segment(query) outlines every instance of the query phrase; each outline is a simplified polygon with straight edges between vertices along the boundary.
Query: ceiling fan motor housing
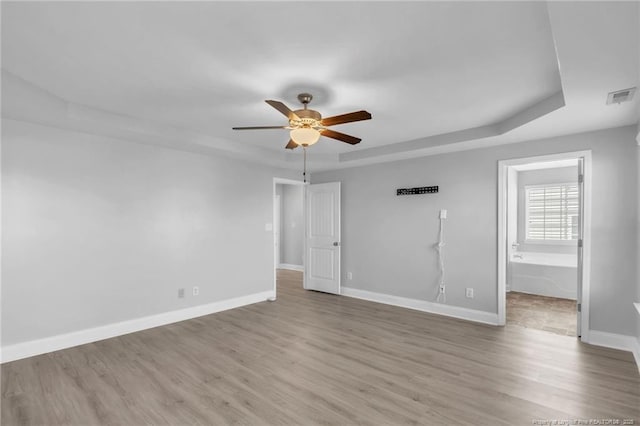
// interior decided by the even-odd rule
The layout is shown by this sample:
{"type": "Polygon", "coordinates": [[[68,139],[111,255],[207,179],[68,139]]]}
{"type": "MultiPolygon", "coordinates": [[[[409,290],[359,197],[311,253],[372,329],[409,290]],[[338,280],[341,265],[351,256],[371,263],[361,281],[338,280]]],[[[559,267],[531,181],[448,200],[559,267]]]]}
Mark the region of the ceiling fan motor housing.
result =
{"type": "Polygon", "coordinates": [[[321,114],[315,110],[305,109],[294,111],[295,115],[301,119],[299,120],[290,120],[290,125],[293,127],[321,127],[320,122],[322,118],[321,114]]]}

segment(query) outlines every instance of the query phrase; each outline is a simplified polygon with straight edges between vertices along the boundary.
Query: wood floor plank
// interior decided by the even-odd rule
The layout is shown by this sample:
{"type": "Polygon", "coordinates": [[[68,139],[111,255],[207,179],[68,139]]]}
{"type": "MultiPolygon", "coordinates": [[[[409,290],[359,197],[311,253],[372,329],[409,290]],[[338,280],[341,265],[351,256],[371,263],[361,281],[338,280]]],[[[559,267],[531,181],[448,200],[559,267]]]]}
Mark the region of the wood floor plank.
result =
{"type": "Polygon", "coordinates": [[[368,425],[423,424],[500,425],[531,424],[534,420],[631,419],[640,423],[640,375],[631,354],[583,344],[574,338],[516,326],[494,327],[360,300],[303,290],[299,272],[278,271],[278,300],[253,305],[2,365],[2,425],[219,425],[224,424],[257,425],[357,424],[368,425]]]}

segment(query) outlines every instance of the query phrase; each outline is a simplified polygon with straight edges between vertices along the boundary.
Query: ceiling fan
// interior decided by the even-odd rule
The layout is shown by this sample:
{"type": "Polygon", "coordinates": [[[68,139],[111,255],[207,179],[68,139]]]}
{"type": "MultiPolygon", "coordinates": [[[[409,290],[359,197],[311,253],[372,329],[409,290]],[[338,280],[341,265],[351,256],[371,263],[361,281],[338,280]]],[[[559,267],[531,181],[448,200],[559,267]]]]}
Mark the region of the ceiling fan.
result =
{"type": "Polygon", "coordinates": [[[303,104],[303,109],[293,111],[280,101],[270,100],[264,101],[280,112],[288,118],[289,122],[289,126],[263,126],[241,127],[233,127],[233,130],[283,129],[290,129],[290,142],[284,147],[287,149],[294,149],[299,146],[307,147],[314,144],[318,141],[320,136],[324,136],[354,145],[360,142],[361,139],[353,136],[338,132],[328,128],[331,126],[353,122],[371,119],[372,117],[370,113],[363,110],[326,118],[322,118],[321,114],[317,111],[306,108],[313,98],[312,94],[306,93],[302,93],[297,96],[299,101],[303,104]]]}

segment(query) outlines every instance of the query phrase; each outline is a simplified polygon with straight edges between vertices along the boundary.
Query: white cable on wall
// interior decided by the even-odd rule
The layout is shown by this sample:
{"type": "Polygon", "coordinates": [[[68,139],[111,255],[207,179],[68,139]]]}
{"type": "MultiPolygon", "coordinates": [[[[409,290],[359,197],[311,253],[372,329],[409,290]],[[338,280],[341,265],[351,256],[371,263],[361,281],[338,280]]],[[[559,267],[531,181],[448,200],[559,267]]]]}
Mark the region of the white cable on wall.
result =
{"type": "Polygon", "coordinates": [[[446,210],[440,210],[440,219],[439,240],[436,245],[436,249],[438,253],[438,259],[440,271],[440,278],[438,295],[435,302],[442,303],[446,303],[445,269],[443,258],[443,248],[445,244],[444,239],[444,221],[447,216],[446,210]]]}

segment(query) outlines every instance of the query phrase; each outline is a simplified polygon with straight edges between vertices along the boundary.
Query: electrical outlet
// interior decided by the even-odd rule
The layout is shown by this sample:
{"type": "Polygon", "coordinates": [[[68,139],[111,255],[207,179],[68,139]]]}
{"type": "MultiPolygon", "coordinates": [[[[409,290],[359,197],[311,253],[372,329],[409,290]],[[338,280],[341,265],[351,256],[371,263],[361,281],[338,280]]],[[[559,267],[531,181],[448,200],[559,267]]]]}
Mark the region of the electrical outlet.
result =
{"type": "Polygon", "coordinates": [[[194,296],[198,296],[199,294],[199,288],[198,286],[194,286],[192,290],[193,297],[194,296]]]}
{"type": "Polygon", "coordinates": [[[348,280],[352,280],[353,279],[353,275],[352,272],[347,272],[347,278],[348,280]]]}
{"type": "Polygon", "coordinates": [[[472,288],[466,288],[466,297],[469,298],[474,298],[474,289],[472,288]]]}
{"type": "Polygon", "coordinates": [[[185,290],[184,288],[180,288],[179,290],[178,288],[178,298],[184,298],[185,296],[185,290]]]}
{"type": "Polygon", "coordinates": [[[440,209],[440,219],[447,219],[447,211],[446,209],[442,209],[441,211],[440,209]]]}

